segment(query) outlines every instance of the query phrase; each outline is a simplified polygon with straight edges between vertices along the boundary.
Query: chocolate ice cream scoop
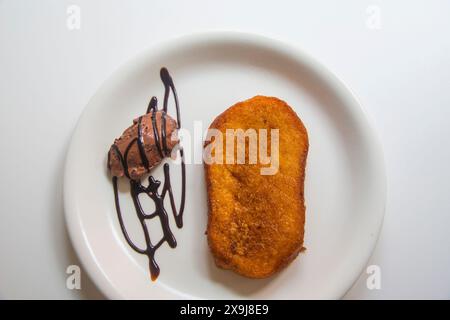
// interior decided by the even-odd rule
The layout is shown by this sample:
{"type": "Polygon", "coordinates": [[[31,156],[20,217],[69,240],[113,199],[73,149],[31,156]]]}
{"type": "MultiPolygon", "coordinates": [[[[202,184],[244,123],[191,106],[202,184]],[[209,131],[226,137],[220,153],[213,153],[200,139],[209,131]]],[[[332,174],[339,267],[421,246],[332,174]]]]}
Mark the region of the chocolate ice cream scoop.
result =
{"type": "Polygon", "coordinates": [[[153,111],[134,120],[133,125],[126,129],[120,137],[115,140],[109,151],[108,158],[108,166],[113,176],[118,177],[126,176],[134,181],[139,179],[162,161],[164,157],[170,156],[172,150],[179,142],[177,135],[177,122],[163,111],[153,111]]]}

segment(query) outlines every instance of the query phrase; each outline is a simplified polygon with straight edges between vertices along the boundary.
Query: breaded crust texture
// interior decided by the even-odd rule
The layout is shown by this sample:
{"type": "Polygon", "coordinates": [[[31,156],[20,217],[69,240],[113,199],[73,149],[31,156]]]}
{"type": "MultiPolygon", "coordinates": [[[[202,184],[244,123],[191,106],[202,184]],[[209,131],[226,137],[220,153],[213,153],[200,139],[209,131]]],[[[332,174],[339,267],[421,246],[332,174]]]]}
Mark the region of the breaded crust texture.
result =
{"type": "MultiPolygon", "coordinates": [[[[257,164],[248,164],[248,144],[246,150],[246,164],[205,163],[205,174],[208,197],[208,214],[207,237],[209,246],[218,267],[231,270],[248,278],[264,278],[269,277],[289,264],[303,249],[305,215],[304,184],[306,160],[309,146],[307,131],[301,120],[286,102],[274,97],[256,96],[245,101],[237,103],[218,116],[209,127],[223,132],[223,154],[226,147],[226,129],[267,129],[270,155],[271,129],[279,129],[279,163],[278,172],[273,175],[261,175],[260,169],[270,165],[260,163],[259,158],[257,164]]],[[[220,155],[220,151],[214,147],[213,156],[220,155]]],[[[206,141],[203,147],[207,148],[211,141],[206,141]]]]}

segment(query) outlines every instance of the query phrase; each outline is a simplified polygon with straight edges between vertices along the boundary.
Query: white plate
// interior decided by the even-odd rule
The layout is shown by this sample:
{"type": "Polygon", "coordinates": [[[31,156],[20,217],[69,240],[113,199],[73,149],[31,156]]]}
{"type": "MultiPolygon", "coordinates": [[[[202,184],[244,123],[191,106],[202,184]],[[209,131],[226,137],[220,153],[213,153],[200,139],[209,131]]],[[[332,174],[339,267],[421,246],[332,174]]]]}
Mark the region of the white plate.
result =
{"type": "MultiPolygon", "coordinates": [[[[261,36],[238,33],[221,32],[184,37],[150,48],[118,69],[102,86],[89,103],[80,119],[72,139],[65,170],[64,194],[66,218],[71,238],[85,269],[103,292],[111,298],[164,299],[168,298],[267,299],[341,298],[352,285],[362,271],[374,248],[382,222],[385,200],[385,171],[381,148],[360,106],[347,88],[330,72],[299,49],[261,36]],[[202,121],[205,129],[217,115],[236,102],[259,94],[279,97],[289,103],[302,119],[309,133],[310,145],[305,186],[307,211],[305,245],[308,249],[282,272],[270,279],[260,280],[247,279],[215,267],[208,249],[205,234],[207,215],[206,192],[202,165],[187,165],[187,197],[184,229],[178,229],[171,223],[179,246],[173,250],[165,244],[158,252],[156,258],[161,268],[161,274],[156,282],[150,282],[147,257],[136,253],[126,243],[120,229],[115,209],[112,183],[106,168],[107,152],[114,138],[119,136],[134,118],[144,113],[148,102],[152,94],[162,98],[163,90],[158,71],[165,65],[172,74],[179,96],[183,126],[192,131],[194,120],[202,121]]],[[[128,195],[124,193],[120,196],[130,234],[138,243],[142,243],[142,236],[128,195]]],[[[201,137],[194,142],[197,151],[201,149],[201,137]]],[[[179,189],[179,177],[175,178],[175,187],[179,189]]],[[[155,176],[161,176],[160,166],[155,172],[155,176]]],[[[152,225],[151,232],[161,233],[152,225]]]]}

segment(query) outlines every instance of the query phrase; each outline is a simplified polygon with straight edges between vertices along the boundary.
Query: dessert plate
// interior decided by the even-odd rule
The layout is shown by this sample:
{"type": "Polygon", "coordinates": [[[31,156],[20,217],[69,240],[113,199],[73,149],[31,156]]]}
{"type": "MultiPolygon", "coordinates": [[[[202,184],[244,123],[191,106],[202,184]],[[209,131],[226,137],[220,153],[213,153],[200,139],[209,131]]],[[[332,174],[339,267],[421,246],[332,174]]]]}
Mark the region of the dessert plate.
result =
{"type": "MultiPolygon", "coordinates": [[[[66,220],[71,239],[85,270],[108,298],[163,299],[190,298],[209,299],[333,299],[342,297],[362,272],[374,248],[383,220],[385,200],[385,171],[381,147],[360,105],[348,89],[327,69],[299,49],[284,43],[260,36],[233,32],[216,32],[182,37],[150,48],[128,62],[110,76],[90,101],[78,122],[68,153],[65,171],[64,196],[66,220]],[[292,106],[304,123],[309,133],[310,147],[307,163],[305,187],[306,210],[305,245],[307,249],[285,269],[271,278],[260,280],[247,279],[215,266],[206,242],[207,200],[203,169],[201,162],[202,134],[216,116],[235,103],[259,94],[279,97],[292,106]],[[156,281],[151,281],[147,256],[136,253],[129,247],[121,231],[115,207],[113,186],[106,165],[109,146],[138,116],[143,114],[152,95],[162,98],[164,91],[159,74],[160,67],[168,67],[177,88],[181,111],[182,127],[189,131],[191,138],[183,139],[186,161],[186,200],[183,229],[172,227],[178,246],[172,250],[165,242],[155,255],[162,272],[156,281]]],[[[119,194],[124,219],[129,235],[138,244],[144,245],[144,237],[125,183],[119,184],[119,194]]],[[[175,171],[172,181],[175,197],[180,197],[181,175],[175,171]]],[[[153,237],[158,238],[162,235],[159,223],[150,223],[148,227],[153,237]]],[[[161,164],[152,173],[156,178],[164,176],[161,164]]]]}

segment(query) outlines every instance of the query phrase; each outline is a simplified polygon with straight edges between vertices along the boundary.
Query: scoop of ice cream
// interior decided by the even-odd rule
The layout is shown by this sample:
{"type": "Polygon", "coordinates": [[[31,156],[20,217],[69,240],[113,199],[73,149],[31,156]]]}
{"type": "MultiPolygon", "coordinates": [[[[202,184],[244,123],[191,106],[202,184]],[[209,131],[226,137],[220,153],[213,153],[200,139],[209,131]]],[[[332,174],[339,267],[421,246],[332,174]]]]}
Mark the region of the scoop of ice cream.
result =
{"type": "Polygon", "coordinates": [[[126,129],[120,137],[115,140],[109,151],[108,158],[108,166],[112,175],[117,177],[128,176],[130,179],[137,180],[146,173],[161,162],[165,156],[169,156],[173,148],[178,144],[179,140],[177,136],[177,122],[162,111],[151,112],[133,121],[133,125],[126,129]],[[165,137],[163,137],[163,116],[165,119],[165,137]],[[137,142],[140,137],[141,143],[137,142]]]}

